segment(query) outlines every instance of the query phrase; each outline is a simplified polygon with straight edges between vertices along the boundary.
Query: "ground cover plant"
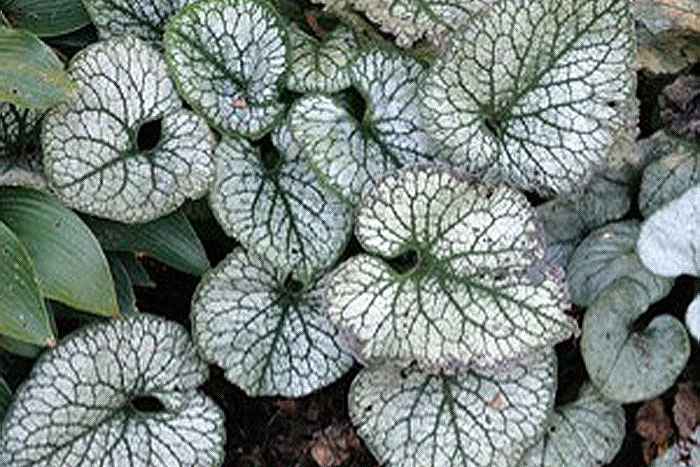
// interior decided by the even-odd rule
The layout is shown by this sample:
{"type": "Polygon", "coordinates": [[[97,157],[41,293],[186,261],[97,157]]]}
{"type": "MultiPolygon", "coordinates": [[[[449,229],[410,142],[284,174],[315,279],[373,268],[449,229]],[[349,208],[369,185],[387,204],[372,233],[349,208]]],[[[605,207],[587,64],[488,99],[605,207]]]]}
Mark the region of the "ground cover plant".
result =
{"type": "Polygon", "coordinates": [[[0,464],[10,466],[58,465],[201,466],[693,466],[700,460],[700,294],[700,3],[695,0],[0,0],[0,416],[0,464]]]}

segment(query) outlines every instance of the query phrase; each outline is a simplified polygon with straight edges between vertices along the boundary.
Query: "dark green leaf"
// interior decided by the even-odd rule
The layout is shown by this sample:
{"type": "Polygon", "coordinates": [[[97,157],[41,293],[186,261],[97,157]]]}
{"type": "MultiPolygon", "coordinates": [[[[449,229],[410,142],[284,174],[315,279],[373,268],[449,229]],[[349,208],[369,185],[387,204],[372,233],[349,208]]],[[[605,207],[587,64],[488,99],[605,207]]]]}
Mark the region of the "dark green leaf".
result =
{"type": "Polygon", "coordinates": [[[91,22],[81,0],[0,0],[0,8],[14,26],[30,31],[40,36],[56,36],[74,31],[91,22]]]}

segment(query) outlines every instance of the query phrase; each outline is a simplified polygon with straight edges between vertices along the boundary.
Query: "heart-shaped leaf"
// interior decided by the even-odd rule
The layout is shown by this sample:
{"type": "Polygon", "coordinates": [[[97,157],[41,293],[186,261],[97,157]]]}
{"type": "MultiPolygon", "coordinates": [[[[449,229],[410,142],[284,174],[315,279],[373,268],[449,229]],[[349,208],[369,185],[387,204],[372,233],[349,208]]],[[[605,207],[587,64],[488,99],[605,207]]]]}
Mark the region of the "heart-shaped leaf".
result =
{"type": "Polygon", "coordinates": [[[567,281],[570,294],[573,302],[584,307],[589,306],[596,298],[600,292],[618,277],[627,277],[637,281],[646,288],[651,303],[655,302],[666,296],[670,292],[674,280],[655,275],[642,264],[636,252],[636,244],[640,229],[638,221],[623,221],[608,225],[593,232],[580,244],[571,257],[567,271],[567,281]]]}
{"type": "Polygon", "coordinates": [[[667,142],[664,153],[664,157],[648,165],[644,171],[638,199],[639,206],[642,216],[647,217],[669,202],[677,198],[690,188],[700,182],[700,145],[694,144],[671,138],[667,138],[667,142]]]}
{"type": "Polygon", "coordinates": [[[368,193],[358,210],[356,234],[361,244],[371,254],[360,254],[343,263],[333,274],[327,292],[328,310],[331,321],[354,336],[360,356],[369,361],[399,360],[407,363],[415,361],[421,366],[474,365],[488,367],[540,351],[569,336],[576,328],[575,323],[562,312],[569,306],[562,277],[551,271],[542,271],[543,279],[535,284],[531,277],[532,267],[544,254],[544,246],[538,236],[535,212],[522,194],[504,185],[484,185],[439,166],[411,166],[386,176],[368,193]],[[398,271],[381,258],[391,258],[398,271]]]}
{"type": "Polygon", "coordinates": [[[303,160],[298,146],[292,138],[286,126],[280,126],[274,131],[272,139],[275,148],[262,152],[240,138],[225,138],[216,149],[215,156],[217,162],[216,179],[209,198],[212,211],[226,232],[240,241],[245,248],[265,258],[278,269],[293,274],[296,279],[306,283],[335,264],[351,234],[353,212],[351,206],[341,202],[335,193],[322,185],[318,178],[303,160]]]}
{"type": "Polygon", "coordinates": [[[13,26],[27,30],[39,36],[55,36],[70,33],[90,23],[90,19],[81,0],[0,0],[0,9],[9,20],[13,26]]]}
{"type": "Polygon", "coordinates": [[[661,276],[676,277],[682,274],[700,276],[700,186],[696,186],[686,191],[681,197],[670,202],[650,216],[642,225],[637,244],[637,250],[642,262],[649,270],[661,276]]]}
{"type": "Polygon", "coordinates": [[[76,81],[78,97],[76,101],[54,109],[45,117],[42,138],[46,172],[52,187],[68,205],[83,212],[123,222],[145,222],[175,211],[186,199],[201,197],[208,189],[213,177],[211,154],[214,143],[214,136],[201,118],[192,112],[184,109],[167,74],[164,60],[154,47],[136,38],[127,36],[93,44],[80,52],[71,63],[68,73],[76,81]]]}
{"type": "Polygon", "coordinates": [[[292,23],[289,30],[291,45],[290,71],[287,80],[287,88],[297,92],[337,92],[351,86],[351,76],[350,69],[359,52],[359,47],[352,31],[346,27],[340,26],[330,33],[324,41],[320,41],[302,31],[299,27],[292,23]]]}
{"type": "Polygon", "coordinates": [[[3,285],[0,289],[0,334],[23,342],[40,346],[56,344],[49,316],[39,289],[38,279],[32,259],[25,246],[9,228],[0,220],[0,275],[3,279],[3,285]]]}
{"type": "Polygon", "coordinates": [[[215,403],[196,389],[207,377],[207,366],[197,355],[185,329],[179,325],[151,315],[140,314],[112,322],[89,326],[77,331],[39,359],[28,378],[18,390],[5,418],[0,439],[0,462],[4,465],[68,465],[79,467],[96,465],[146,467],[221,465],[224,453],[224,415],[215,403]]]}
{"type": "Polygon", "coordinates": [[[418,110],[417,89],[424,72],[423,66],[412,58],[380,50],[363,53],[352,68],[353,84],[365,98],[367,109],[360,123],[350,111],[333,98],[323,95],[313,95],[302,98],[290,110],[288,120],[291,132],[311,164],[329,184],[351,203],[357,202],[363,191],[376,179],[386,172],[410,163],[431,160],[434,154],[431,141],[423,128],[418,110]]]}
{"type": "Polygon", "coordinates": [[[580,390],[578,399],[574,401],[555,408],[554,413],[550,419],[548,428],[539,443],[526,453],[520,464],[524,467],[594,467],[609,464],[620,449],[625,435],[625,413],[621,405],[604,399],[591,384],[586,383],[580,390]]]}
{"type": "Polygon", "coordinates": [[[73,84],[64,70],[63,64],[50,47],[33,34],[27,31],[1,27],[0,32],[0,60],[3,64],[0,68],[0,101],[10,103],[20,107],[27,108],[46,109],[73,98],[73,84]]]}
{"type": "Polygon", "coordinates": [[[94,24],[97,28],[102,39],[107,39],[115,36],[126,35],[131,35],[150,40],[161,40],[163,29],[168,18],[195,0],[83,0],[94,24]]]}
{"type": "Polygon", "coordinates": [[[370,19],[378,24],[382,30],[395,36],[398,44],[403,47],[408,47],[420,39],[424,38],[434,44],[440,44],[444,42],[447,34],[457,29],[476,13],[487,8],[493,1],[483,0],[384,0],[380,1],[372,0],[312,0],[317,3],[324,3],[332,7],[338,7],[348,2],[353,8],[365,13],[370,19]]]}
{"type": "Polygon", "coordinates": [[[401,370],[392,366],[382,366],[363,369],[352,384],[349,396],[349,410],[351,419],[370,450],[380,462],[393,467],[414,467],[433,466],[458,467],[517,466],[524,452],[541,437],[553,407],[556,382],[556,361],[552,351],[548,351],[534,362],[496,371],[462,371],[452,375],[432,375],[412,369],[401,370]]]}
{"type": "Polygon", "coordinates": [[[663,315],[653,318],[645,329],[639,331],[635,325],[638,318],[645,313],[651,302],[645,286],[630,278],[619,278],[603,290],[585,314],[582,328],[581,349],[585,365],[593,383],[606,398],[623,403],[631,403],[656,397],[671,387],[684,368],[690,355],[690,342],[683,324],[673,316],[663,315]]]}
{"type": "Polygon", "coordinates": [[[169,69],[184,99],[213,125],[225,133],[231,133],[252,138],[258,138],[268,131],[281,116],[284,106],[279,100],[279,85],[283,83],[288,62],[288,45],[287,28],[283,20],[269,4],[261,0],[202,0],[183,10],[171,18],[166,27],[164,42],[169,69]]]}
{"type": "Polygon", "coordinates": [[[440,57],[432,67],[421,90],[423,109],[428,130],[441,145],[441,157],[450,163],[490,178],[507,180],[523,188],[545,194],[567,192],[583,184],[595,166],[603,165],[615,140],[623,136],[632,141],[634,134],[634,106],[635,76],[633,72],[634,42],[629,0],[544,0],[534,5],[530,0],[505,0],[494,4],[488,13],[469,23],[457,34],[449,51],[440,57]]]}
{"type": "Polygon", "coordinates": [[[352,357],[339,345],[337,332],[321,312],[321,283],[305,285],[289,279],[287,272],[277,270],[260,258],[237,247],[223,262],[205,275],[194,296],[192,310],[193,335],[205,358],[223,367],[227,378],[253,396],[278,395],[289,397],[300,397],[331,383],[344,374],[353,365],[352,357]]]}

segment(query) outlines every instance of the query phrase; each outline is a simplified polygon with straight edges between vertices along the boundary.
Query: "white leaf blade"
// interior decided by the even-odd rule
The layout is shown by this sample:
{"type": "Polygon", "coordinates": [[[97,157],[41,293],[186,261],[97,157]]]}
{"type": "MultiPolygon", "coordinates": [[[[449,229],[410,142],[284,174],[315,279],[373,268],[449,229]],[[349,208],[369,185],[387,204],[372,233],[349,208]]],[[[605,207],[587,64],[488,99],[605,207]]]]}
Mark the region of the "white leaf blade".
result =
{"type": "Polygon", "coordinates": [[[451,467],[501,466],[510,467],[518,465],[523,453],[541,437],[554,403],[554,394],[556,382],[556,361],[552,352],[546,352],[543,356],[532,362],[509,369],[491,372],[465,371],[450,375],[432,375],[409,369],[401,370],[391,366],[370,367],[361,371],[351,387],[349,398],[350,416],[359,433],[378,460],[396,467],[442,466],[451,467]]]}
{"type": "Polygon", "coordinates": [[[175,211],[186,199],[200,197],[207,191],[213,177],[211,154],[214,142],[213,135],[202,119],[192,112],[183,109],[168,75],[163,59],[154,47],[136,38],[127,36],[94,44],[80,52],[72,62],[69,73],[76,80],[78,97],[75,102],[57,107],[45,117],[42,135],[46,173],[52,188],[71,207],[93,215],[128,223],[148,221],[175,211]],[[153,148],[140,148],[136,137],[141,125],[159,121],[162,129],[159,141],[153,148]]]}
{"type": "Polygon", "coordinates": [[[333,382],[349,369],[353,361],[349,353],[340,345],[337,332],[321,313],[320,284],[312,283],[298,292],[290,291],[285,284],[285,275],[254,255],[237,248],[231,254],[204,277],[195,294],[192,308],[193,336],[206,359],[223,367],[227,378],[251,396],[281,395],[287,397],[301,397],[333,382]]]}

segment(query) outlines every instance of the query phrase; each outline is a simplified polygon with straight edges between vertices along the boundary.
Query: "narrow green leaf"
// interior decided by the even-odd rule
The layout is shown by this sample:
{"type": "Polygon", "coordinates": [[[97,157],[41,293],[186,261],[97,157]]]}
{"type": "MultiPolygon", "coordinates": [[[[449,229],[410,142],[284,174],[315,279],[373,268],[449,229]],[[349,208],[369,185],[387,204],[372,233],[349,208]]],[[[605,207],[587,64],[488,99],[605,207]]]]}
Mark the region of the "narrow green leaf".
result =
{"type": "Polygon", "coordinates": [[[8,19],[14,26],[30,31],[39,36],[55,36],[72,32],[90,23],[90,19],[81,0],[0,0],[0,8],[6,15],[8,19]]]}
{"type": "Polygon", "coordinates": [[[131,281],[134,286],[145,287],[155,287],[155,283],[151,279],[148,273],[142,264],[139,262],[134,253],[130,252],[118,252],[117,254],[131,281]]]}
{"type": "Polygon", "coordinates": [[[4,417],[5,413],[11,402],[13,394],[10,388],[4,379],[0,376],[0,420],[4,417]]]}
{"type": "Polygon", "coordinates": [[[135,312],[136,308],[136,301],[130,276],[120,258],[116,253],[107,253],[107,257],[112,275],[114,279],[118,305],[121,313],[127,314],[135,312]]]}
{"type": "Polygon", "coordinates": [[[0,222],[0,278],[4,284],[0,288],[0,333],[17,340],[41,346],[46,345],[51,346],[55,344],[55,338],[51,328],[50,319],[40,292],[36,271],[29,253],[21,241],[4,222],[0,222]]]}
{"type": "Polygon", "coordinates": [[[128,251],[145,254],[181,271],[195,275],[200,276],[210,268],[210,264],[207,258],[204,248],[186,216],[182,212],[178,211],[172,214],[144,224],[130,225],[93,217],[83,218],[105,249],[113,251],[128,251]]]}
{"type": "Polygon", "coordinates": [[[7,224],[26,245],[29,252],[35,263],[42,293],[47,297],[61,302],[77,309],[98,314],[113,314],[118,312],[115,290],[107,261],[97,240],[89,229],[78,216],[49,195],[29,189],[4,187],[0,189],[0,219],[7,224]]]}
{"type": "Polygon", "coordinates": [[[0,32],[0,101],[9,102],[21,107],[30,108],[48,108],[70,99],[72,95],[73,85],[65,71],[62,63],[52,50],[35,35],[27,31],[2,28],[0,32]]]}

